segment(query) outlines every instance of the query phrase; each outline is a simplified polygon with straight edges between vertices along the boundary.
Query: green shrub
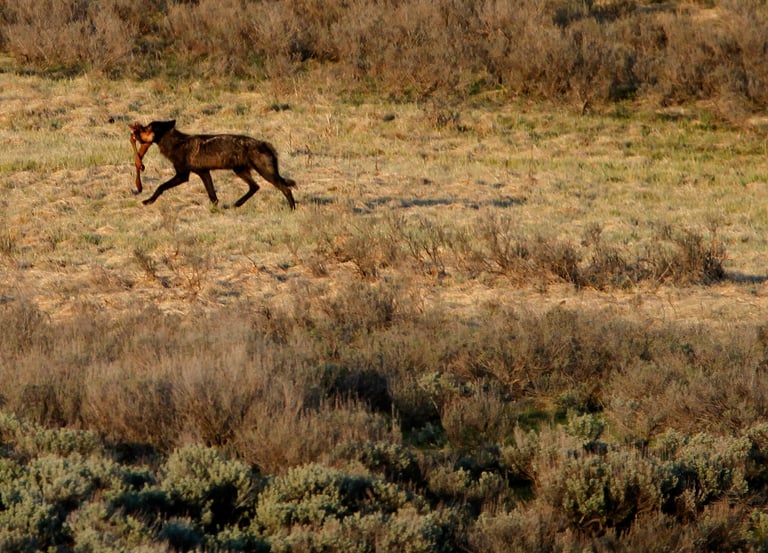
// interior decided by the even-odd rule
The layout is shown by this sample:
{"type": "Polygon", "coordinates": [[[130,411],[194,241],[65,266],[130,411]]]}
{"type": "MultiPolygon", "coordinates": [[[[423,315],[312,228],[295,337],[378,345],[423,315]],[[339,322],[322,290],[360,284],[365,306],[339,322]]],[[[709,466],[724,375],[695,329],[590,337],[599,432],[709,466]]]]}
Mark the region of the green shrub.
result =
{"type": "Polygon", "coordinates": [[[159,539],[167,542],[170,550],[179,551],[189,551],[197,549],[202,546],[205,540],[202,528],[194,521],[188,518],[174,518],[164,523],[158,535],[159,539]]]}
{"type": "Polygon", "coordinates": [[[562,507],[572,524],[589,532],[602,533],[606,528],[627,527],[639,513],[656,510],[660,507],[662,499],[661,480],[661,471],[656,463],[633,452],[610,451],[605,455],[581,455],[565,460],[560,472],[546,490],[545,495],[551,498],[554,504],[562,507]]]}
{"type": "Polygon", "coordinates": [[[539,448],[539,440],[538,433],[532,430],[525,432],[518,427],[513,432],[513,443],[500,447],[499,460],[500,468],[506,472],[507,478],[511,483],[517,483],[530,484],[535,480],[534,460],[539,448]]]}
{"type": "Polygon", "coordinates": [[[85,552],[102,552],[117,553],[128,550],[135,551],[144,551],[150,553],[166,551],[167,547],[159,543],[156,538],[157,533],[152,525],[141,519],[115,509],[106,502],[98,501],[90,501],[71,513],[67,519],[67,523],[70,528],[73,542],[77,544],[77,550],[85,552]]]}
{"type": "Polygon", "coordinates": [[[162,468],[163,477],[159,485],[167,493],[176,511],[186,513],[193,517],[206,532],[235,524],[248,517],[260,482],[248,467],[237,461],[225,459],[217,450],[196,445],[192,445],[173,451],[162,468]]]}
{"type": "Polygon", "coordinates": [[[375,474],[381,475],[385,480],[400,483],[420,483],[422,477],[417,455],[407,448],[400,445],[384,442],[349,442],[337,448],[335,456],[342,459],[358,461],[368,470],[375,474]]]}
{"type": "Polygon", "coordinates": [[[577,415],[572,412],[568,414],[567,424],[565,429],[568,434],[580,440],[584,448],[591,448],[597,444],[599,439],[603,434],[606,427],[606,423],[601,417],[590,414],[582,415],[577,415]]]}
{"type": "Polygon", "coordinates": [[[669,458],[664,467],[666,475],[663,484],[666,501],[665,509],[675,513],[682,517],[693,517],[703,507],[725,496],[736,497],[742,496],[748,492],[746,477],[746,465],[751,444],[747,438],[719,438],[705,434],[686,436],[672,431],[659,436],[656,447],[660,453],[669,458]]]}
{"type": "Polygon", "coordinates": [[[94,431],[75,430],[64,428],[48,429],[24,422],[12,415],[0,413],[0,444],[10,449],[15,457],[24,458],[32,458],[47,454],[65,456],[75,453],[82,455],[88,455],[101,451],[103,445],[98,435],[94,431]]]}
{"type": "Polygon", "coordinates": [[[362,515],[357,512],[341,520],[328,518],[321,526],[299,526],[294,528],[290,534],[269,536],[270,550],[274,552],[292,552],[296,551],[342,553],[372,553],[376,551],[402,551],[412,553],[437,553],[455,550],[451,540],[453,531],[456,526],[455,518],[443,512],[427,514],[423,514],[411,508],[406,508],[388,516],[378,513],[362,515]]]}
{"type": "Polygon", "coordinates": [[[29,481],[34,483],[34,493],[39,493],[42,500],[69,510],[77,506],[92,495],[99,484],[99,475],[93,470],[103,468],[94,465],[78,455],[73,455],[66,458],[51,456],[43,456],[33,459],[27,467],[29,481]]]}
{"type": "Polygon", "coordinates": [[[32,553],[52,547],[69,543],[70,539],[57,510],[53,505],[36,502],[31,499],[24,498],[12,503],[6,503],[6,507],[0,513],[0,549],[13,553],[32,553]]]}
{"type": "Polygon", "coordinates": [[[0,542],[6,546],[2,549],[24,551],[35,547],[42,549],[69,544],[72,539],[72,531],[66,520],[71,513],[92,499],[98,490],[108,489],[121,479],[115,464],[98,457],[85,458],[77,454],[72,454],[65,458],[48,455],[42,455],[33,459],[25,467],[5,460],[1,468],[3,475],[12,477],[0,480],[0,534],[0,542]]]}
{"type": "Polygon", "coordinates": [[[493,471],[482,471],[476,476],[469,470],[463,467],[454,468],[438,467],[428,475],[428,490],[432,495],[449,504],[463,505],[467,504],[479,511],[484,503],[501,503],[505,501],[508,490],[507,483],[501,475],[493,471]]]}
{"type": "Polygon", "coordinates": [[[429,512],[423,500],[375,477],[351,474],[317,465],[308,465],[290,470],[285,476],[273,480],[259,497],[256,522],[267,538],[273,551],[294,551],[369,552],[381,550],[420,552],[448,551],[459,523],[449,512],[429,512]]]}
{"type": "Polygon", "coordinates": [[[228,527],[214,535],[209,534],[205,536],[205,548],[212,551],[219,551],[236,552],[241,551],[245,553],[267,553],[271,552],[268,541],[250,528],[228,527]]]}
{"type": "Polygon", "coordinates": [[[375,543],[375,551],[397,551],[405,553],[435,553],[453,551],[456,544],[452,536],[457,531],[458,519],[449,512],[440,511],[424,514],[417,509],[409,507],[400,510],[384,523],[384,532],[380,530],[375,543]]]}
{"type": "Polygon", "coordinates": [[[315,464],[298,467],[287,472],[285,476],[274,479],[259,496],[256,519],[270,533],[278,533],[300,524],[320,525],[328,518],[342,519],[354,513],[366,514],[373,512],[391,513],[411,502],[407,494],[395,486],[378,479],[365,476],[356,476],[315,464]]]}
{"type": "Polygon", "coordinates": [[[750,445],[746,467],[745,476],[749,484],[750,490],[764,489],[768,483],[768,424],[764,423],[759,423],[747,429],[745,436],[750,445]]]}

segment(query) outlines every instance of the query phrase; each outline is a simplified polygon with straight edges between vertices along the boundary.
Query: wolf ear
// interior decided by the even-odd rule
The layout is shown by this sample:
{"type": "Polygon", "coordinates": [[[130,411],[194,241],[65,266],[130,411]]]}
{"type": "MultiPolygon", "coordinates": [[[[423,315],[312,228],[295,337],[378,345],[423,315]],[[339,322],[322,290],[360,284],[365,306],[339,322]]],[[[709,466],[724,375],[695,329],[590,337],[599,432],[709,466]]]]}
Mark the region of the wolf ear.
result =
{"type": "Polygon", "coordinates": [[[170,121],[157,121],[153,122],[149,125],[154,133],[154,141],[157,141],[164,135],[175,127],[175,119],[170,121]]]}

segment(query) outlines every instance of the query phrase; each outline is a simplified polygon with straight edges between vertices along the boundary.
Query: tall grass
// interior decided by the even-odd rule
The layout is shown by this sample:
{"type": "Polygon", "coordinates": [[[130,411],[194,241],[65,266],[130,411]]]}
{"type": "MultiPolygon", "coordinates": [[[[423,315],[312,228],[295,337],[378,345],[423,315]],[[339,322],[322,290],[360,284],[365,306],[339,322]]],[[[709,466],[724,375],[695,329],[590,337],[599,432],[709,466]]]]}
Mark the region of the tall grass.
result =
{"type": "Polygon", "coordinates": [[[253,78],[293,79],[317,65],[330,69],[339,91],[364,90],[406,98],[470,95],[485,90],[577,101],[586,109],[590,103],[640,97],[664,104],[716,98],[734,110],[765,104],[768,74],[762,61],[768,24],[768,9],[762,3],[722,0],[702,5],[616,0],[598,3],[567,0],[495,2],[405,0],[401,2],[317,2],[310,0],[251,2],[201,0],[197,2],[149,2],[48,0],[32,4],[0,3],[0,42],[22,68],[51,73],[70,74],[90,71],[135,78],[164,74],[183,77],[230,76],[253,78]]]}
{"type": "MultiPolygon", "coordinates": [[[[14,470],[15,480],[3,479],[0,540],[6,547],[25,535],[32,547],[85,543],[87,525],[109,519],[114,538],[198,549],[239,531],[228,550],[245,550],[262,541],[278,549],[347,550],[351,543],[404,543],[412,531],[423,540],[422,552],[464,546],[474,550],[524,550],[536,544],[542,550],[558,550],[557,543],[594,544],[598,548],[626,548],[651,525],[674,527],[694,543],[707,537],[715,550],[737,542],[753,548],[764,545],[760,510],[748,506],[765,491],[767,388],[760,374],[765,363],[764,335],[742,328],[715,329],[672,324],[650,327],[602,312],[551,310],[540,314],[494,308],[460,319],[438,307],[421,311],[397,302],[402,290],[394,284],[360,282],[334,295],[281,306],[232,305],[226,311],[177,317],[148,309],[117,318],[91,313],[53,322],[24,300],[0,305],[7,329],[0,343],[4,410],[24,418],[0,417],[5,472],[14,470]],[[47,525],[29,530],[27,511],[47,525]],[[706,530],[713,523],[723,528],[715,537],[706,530]],[[239,460],[230,462],[208,446],[239,460]]],[[[670,531],[651,538],[662,550],[677,542],[670,531]]]]}

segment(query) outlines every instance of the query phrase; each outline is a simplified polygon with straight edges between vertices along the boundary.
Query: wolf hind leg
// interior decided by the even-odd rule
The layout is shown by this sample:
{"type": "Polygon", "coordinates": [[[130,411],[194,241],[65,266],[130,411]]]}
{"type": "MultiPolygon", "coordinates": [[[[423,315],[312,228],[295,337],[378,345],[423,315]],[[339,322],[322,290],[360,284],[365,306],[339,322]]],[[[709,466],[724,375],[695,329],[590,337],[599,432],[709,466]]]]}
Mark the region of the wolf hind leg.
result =
{"type": "Polygon", "coordinates": [[[251,167],[255,170],[266,180],[272,184],[282,192],[286,198],[291,209],[294,210],[296,205],[290,188],[296,185],[293,180],[284,178],[279,174],[277,154],[272,146],[266,143],[262,143],[261,148],[250,157],[251,167]]]}
{"type": "Polygon", "coordinates": [[[259,190],[259,186],[252,177],[248,167],[236,167],[233,172],[248,184],[249,188],[247,192],[239,199],[234,203],[234,207],[240,207],[252,196],[259,190]]]}
{"type": "Polygon", "coordinates": [[[294,198],[290,187],[295,185],[294,181],[286,179],[284,179],[278,175],[275,180],[270,182],[283,193],[287,200],[291,210],[295,210],[296,206],[294,198]]]}

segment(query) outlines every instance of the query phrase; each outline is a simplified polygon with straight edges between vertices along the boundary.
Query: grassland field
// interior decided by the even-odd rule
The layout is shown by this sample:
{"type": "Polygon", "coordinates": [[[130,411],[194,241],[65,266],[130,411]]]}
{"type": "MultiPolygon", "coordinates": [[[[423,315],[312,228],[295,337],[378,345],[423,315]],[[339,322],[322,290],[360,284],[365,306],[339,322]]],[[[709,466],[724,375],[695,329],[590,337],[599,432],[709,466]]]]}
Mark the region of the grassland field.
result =
{"type": "MultiPolygon", "coordinates": [[[[717,324],[761,319],[766,299],[766,142],[763,123],[758,120],[736,127],[718,123],[705,106],[636,112],[620,105],[584,115],[567,105],[498,102],[491,93],[459,105],[363,103],[346,103],[312,90],[272,90],[269,85],[234,92],[200,82],[172,88],[161,82],[115,82],[84,77],[54,81],[3,73],[0,169],[3,173],[2,232],[5,245],[3,295],[28,294],[49,316],[61,319],[84,305],[114,314],[148,303],[179,314],[198,309],[219,309],[239,300],[273,301],[290,294],[303,282],[321,282],[331,290],[337,282],[357,278],[354,263],[329,257],[317,260],[322,240],[344,240],[344,236],[321,237],[332,223],[343,222],[342,234],[381,234],[385,218],[426,221],[449,228],[469,228],[488,218],[502,217],[519,235],[559,240],[579,246],[595,226],[601,227],[603,241],[634,257],[665,225],[716,236],[726,246],[725,280],[709,286],[659,286],[653,282],[622,289],[577,289],[569,283],[467,277],[449,269],[437,278],[416,271],[383,267],[381,276],[407,278],[424,302],[444,304],[471,314],[473,306],[489,301],[539,309],[561,304],[576,308],[615,308],[633,317],[717,324]],[[172,118],[183,132],[240,132],[269,140],[279,151],[282,170],[297,180],[300,210],[289,214],[268,182],[251,202],[238,211],[211,207],[198,178],[165,194],[154,207],[144,207],[131,192],[133,173],[127,123],[172,118]],[[136,251],[159,261],[154,277],[137,260],[136,251]],[[311,264],[322,263],[326,275],[314,276],[311,264]]],[[[174,173],[155,146],[146,157],[145,196],[174,173]]],[[[214,179],[224,203],[231,202],[245,187],[231,172],[219,171],[214,179]]]]}
{"type": "MultiPolygon", "coordinates": [[[[723,121],[706,101],[667,108],[627,101],[583,109],[570,101],[538,102],[487,91],[459,100],[392,101],[327,93],[322,70],[310,77],[249,83],[241,80],[114,80],[88,75],[55,80],[6,70],[0,78],[0,309],[15,326],[0,343],[4,386],[0,437],[6,474],[46,473],[54,455],[65,455],[64,469],[90,474],[108,458],[129,464],[118,485],[105,491],[46,492],[18,505],[58,505],[55,529],[43,531],[9,508],[0,510],[8,529],[0,538],[10,552],[57,546],[62,551],[262,550],[267,551],[638,551],[649,543],[682,551],[765,551],[768,523],[764,500],[768,433],[764,426],[766,314],[768,306],[768,122],[756,115],[737,124],[723,121]],[[297,181],[295,213],[268,182],[239,210],[211,206],[198,178],[167,192],[151,207],[140,202],[174,172],[155,146],[145,157],[144,194],[132,195],[134,171],[128,124],[173,118],[184,133],[245,133],[270,141],[280,154],[281,172],[297,181]],[[676,264],[642,279],[627,276],[654,261],[660,240],[675,250],[674,236],[697,236],[723,267],[715,280],[681,272],[676,264]],[[279,519],[308,486],[352,481],[369,493],[326,515],[279,519]],[[348,443],[388,444],[411,463],[380,481],[375,467],[338,449],[348,443]],[[240,506],[229,508],[190,488],[185,473],[234,484],[240,506]],[[609,268],[601,281],[571,278],[573,271],[590,271],[605,250],[621,258],[628,273],[609,268]],[[48,432],[84,432],[72,445],[48,432]],[[537,248],[547,251],[548,268],[533,263],[537,248]],[[259,475],[247,486],[246,465],[259,475]],[[588,488],[603,477],[605,492],[588,488]]],[[[239,197],[246,186],[230,172],[212,174],[223,205],[239,197]]],[[[13,495],[7,482],[0,507],[34,495],[13,495]]]]}
{"type": "Polygon", "coordinates": [[[191,1],[51,0],[23,3],[0,0],[0,547],[2,553],[248,552],[295,553],[768,552],[768,120],[767,9],[759,0],[486,0],[191,1]],[[197,176],[145,207],[141,202],[175,172],[154,145],[145,158],[144,192],[136,196],[129,124],[169,118],[185,133],[244,133],[270,142],[279,154],[281,173],[297,181],[295,212],[268,182],[241,209],[227,208],[246,188],[231,171],[212,173],[221,205],[212,206],[197,176]]]}

